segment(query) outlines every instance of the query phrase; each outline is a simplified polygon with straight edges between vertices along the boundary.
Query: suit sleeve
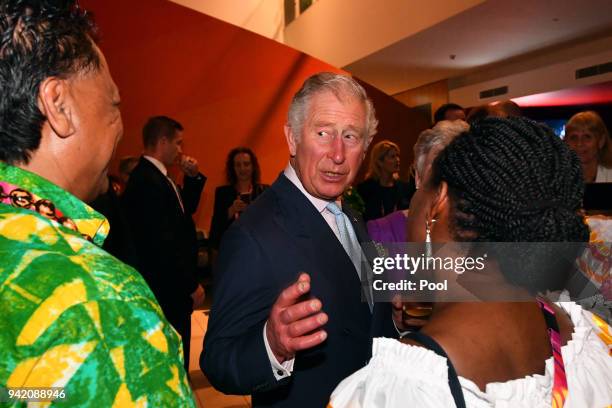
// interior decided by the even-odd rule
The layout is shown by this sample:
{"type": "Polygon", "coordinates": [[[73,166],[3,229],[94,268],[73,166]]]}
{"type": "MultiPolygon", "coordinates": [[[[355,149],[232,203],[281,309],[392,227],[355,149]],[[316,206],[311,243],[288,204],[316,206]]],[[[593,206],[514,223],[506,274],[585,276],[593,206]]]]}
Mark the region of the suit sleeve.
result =
{"type": "Polygon", "coordinates": [[[183,187],[181,192],[181,196],[186,213],[193,215],[197,210],[202,192],[204,188],[207,178],[202,173],[198,173],[197,177],[190,177],[185,175],[183,182],[183,187]]]}
{"type": "Polygon", "coordinates": [[[287,382],[288,378],[278,381],[274,377],[266,350],[262,334],[273,303],[279,294],[279,290],[271,283],[269,271],[272,266],[255,239],[239,223],[235,223],[225,234],[221,246],[218,267],[215,273],[215,285],[214,298],[202,354],[200,358],[200,366],[213,386],[225,393],[236,394],[250,394],[275,388],[287,382]]]}

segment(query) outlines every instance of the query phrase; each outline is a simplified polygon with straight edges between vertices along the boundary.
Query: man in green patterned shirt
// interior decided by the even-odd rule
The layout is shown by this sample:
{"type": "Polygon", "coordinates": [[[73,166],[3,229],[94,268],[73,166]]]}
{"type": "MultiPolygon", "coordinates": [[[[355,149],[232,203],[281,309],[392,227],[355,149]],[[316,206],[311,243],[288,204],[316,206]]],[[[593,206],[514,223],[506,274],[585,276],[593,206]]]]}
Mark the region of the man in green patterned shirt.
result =
{"type": "Polygon", "coordinates": [[[84,203],[98,194],[106,176],[108,164],[123,131],[117,88],[110,75],[104,56],[93,41],[94,26],[88,16],[71,1],[41,0],[33,1],[3,0],[0,4],[0,180],[0,401],[20,406],[38,397],[53,406],[106,407],[150,406],[155,407],[193,407],[194,401],[183,366],[180,338],[165,318],[154,296],[138,273],[99,248],[108,233],[108,222],[84,203]]]}

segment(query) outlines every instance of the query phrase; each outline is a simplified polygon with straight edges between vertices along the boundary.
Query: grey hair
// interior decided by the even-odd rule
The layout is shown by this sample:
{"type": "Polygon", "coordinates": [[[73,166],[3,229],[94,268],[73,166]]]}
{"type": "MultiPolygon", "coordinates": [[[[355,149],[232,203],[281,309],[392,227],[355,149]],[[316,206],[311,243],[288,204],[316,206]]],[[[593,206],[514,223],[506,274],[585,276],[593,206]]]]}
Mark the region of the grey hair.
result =
{"type": "Polygon", "coordinates": [[[313,75],[306,79],[299,91],[295,94],[289,107],[287,118],[287,124],[292,129],[297,141],[299,141],[303,127],[306,114],[311,98],[316,94],[326,91],[332,92],[339,100],[343,101],[347,96],[356,98],[364,103],[366,112],[365,148],[367,148],[377,131],[378,121],[375,114],[375,110],[372,102],[368,97],[363,87],[351,77],[344,75],[328,72],[322,72],[313,75]]]}
{"type": "Polygon", "coordinates": [[[425,174],[426,166],[431,164],[434,158],[426,162],[431,152],[437,154],[450,144],[455,137],[469,130],[469,124],[461,120],[456,120],[452,121],[446,120],[442,120],[436,124],[433,128],[421,132],[414,146],[414,170],[421,180],[425,174]]]}

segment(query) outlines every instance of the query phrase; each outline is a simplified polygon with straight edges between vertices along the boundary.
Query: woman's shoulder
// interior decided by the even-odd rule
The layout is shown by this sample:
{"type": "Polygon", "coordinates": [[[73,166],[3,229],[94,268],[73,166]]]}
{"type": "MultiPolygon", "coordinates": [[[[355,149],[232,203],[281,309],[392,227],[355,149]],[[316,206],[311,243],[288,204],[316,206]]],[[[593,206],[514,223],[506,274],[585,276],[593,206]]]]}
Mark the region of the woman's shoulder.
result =
{"type": "Polygon", "coordinates": [[[329,405],[335,408],[366,407],[382,408],[387,407],[401,407],[408,406],[431,407],[454,406],[454,401],[448,385],[448,373],[446,359],[425,348],[401,343],[395,339],[383,338],[374,338],[372,349],[372,357],[368,365],[347,378],[339,384],[332,394],[329,405]]]}
{"type": "Polygon", "coordinates": [[[215,192],[220,194],[230,192],[235,192],[235,190],[233,186],[231,185],[222,185],[217,187],[216,186],[215,192]]]}
{"type": "Polygon", "coordinates": [[[399,211],[396,211],[384,217],[367,221],[367,229],[370,236],[374,241],[383,243],[388,242],[404,242],[406,239],[406,215],[403,209],[399,211]]]}
{"type": "MultiPolygon", "coordinates": [[[[609,406],[612,402],[612,343],[612,329],[602,319],[573,302],[559,302],[555,304],[569,316],[574,328],[569,341],[561,349],[562,358],[569,387],[565,407],[596,406],[609,406]]],[[[530,396],[529,400],[535,403],[538,395],[545,395],[545,401],[549,401],[552,397],[552,387],[555,374],[555,362],[552,356],[545,362],[545,371],[543,375],[534,375],[501,383],[491,383],[487,385],[486,394],[496,401],[508,395],[519,395],[530,396]]]]}
{"type": "Polygon", "coordinates": [[[215,200],[219,202],[232,202],[236,198],[238,193],[232,185],[224,185],[218,186],[215,190],[215,200]]]}

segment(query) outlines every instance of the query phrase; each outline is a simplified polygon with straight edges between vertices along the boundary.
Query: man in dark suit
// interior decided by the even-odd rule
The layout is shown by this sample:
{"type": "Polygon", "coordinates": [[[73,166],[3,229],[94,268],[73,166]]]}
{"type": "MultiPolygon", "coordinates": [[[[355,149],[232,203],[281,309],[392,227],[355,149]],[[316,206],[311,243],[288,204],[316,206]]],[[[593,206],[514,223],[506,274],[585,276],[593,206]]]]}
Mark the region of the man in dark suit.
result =
{"type": "Polygon", "coordinates": [[[363,257],[360,244],[368,239],[362,225],[347,209],[340,210],[340,197],[354,179],[377,126],[374,110],[362,87],[348,76],[322,73],[310,77],[294,97],[289,110],[285,133],[290,153],[290,162],[274,184],[260,196],[230,228],[223,239],[215,279],[214,299],[200,364],[212,385],[223,392],[237,394],[252,394],[253,406],[306,407],[324,407],[332,391],[341,380],[363,366],[371,356],[371,339],[373,335],[397,335],[392,322],[390,307],[365,302],[360,278],[363,257]]]}
{"type": "Polygon", "coordinates": [[[204,296],[203,288],[196,281],[197,250],[196,229],[191,215],[196,211],[206,179],[198,170],[198,165],[195,159],[182,155],[183,127],[175,120],[162,116],[150,118],[143,129],[144,154],[132,172],[123,196],[123,202],[134,239],[141,273],[151,288],[159,302],[166,317],[182,337],[185,367],[188,372],[191,328],[191,314],[194,308],[202,303],[204,296]],[[182,190],[168,177],[167,168],[178,162],[184,174],[184,182],[182,190]]]}

